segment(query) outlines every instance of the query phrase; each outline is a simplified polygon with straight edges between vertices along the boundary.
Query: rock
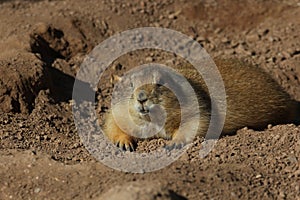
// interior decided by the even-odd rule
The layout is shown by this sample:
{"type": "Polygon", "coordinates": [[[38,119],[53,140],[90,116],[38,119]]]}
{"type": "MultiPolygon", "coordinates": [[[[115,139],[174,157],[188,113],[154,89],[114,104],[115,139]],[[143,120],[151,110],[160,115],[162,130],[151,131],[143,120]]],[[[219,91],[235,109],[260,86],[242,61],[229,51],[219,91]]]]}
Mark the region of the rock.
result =
{"type": "Polygon", "coordinates": [[[181,12],[181,10],[179,10],[174,13],[169,14],[168,17],[170,19],[177,19],[178,16],[181,12]]]}
{"type": "Polygon", "coordinates": [[[250,34],[246,36],[246,40],[251,43],[252,42],[256,42],[260,39],[258,34],[250,34]]]}
{"type": "Polygon", "coordinates": [[[146,59],[146,62],[153,62],[155,60],[151,57],[146,57],[145,61],[146,59]]]}

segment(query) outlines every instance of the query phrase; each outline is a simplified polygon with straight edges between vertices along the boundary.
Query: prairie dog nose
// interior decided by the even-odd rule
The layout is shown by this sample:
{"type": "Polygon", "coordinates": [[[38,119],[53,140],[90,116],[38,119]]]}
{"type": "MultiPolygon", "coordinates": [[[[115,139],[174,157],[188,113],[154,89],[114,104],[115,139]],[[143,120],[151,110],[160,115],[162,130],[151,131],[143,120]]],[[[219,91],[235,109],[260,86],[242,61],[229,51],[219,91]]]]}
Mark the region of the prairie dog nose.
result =
{"type": "Polygon", "coordinates": [[[145,103],[143,102],[147,101],[147,95],[145,91],[143,90],[142,90],[138,92],[137,95],[137,100],[141,103],[145,103]]]}

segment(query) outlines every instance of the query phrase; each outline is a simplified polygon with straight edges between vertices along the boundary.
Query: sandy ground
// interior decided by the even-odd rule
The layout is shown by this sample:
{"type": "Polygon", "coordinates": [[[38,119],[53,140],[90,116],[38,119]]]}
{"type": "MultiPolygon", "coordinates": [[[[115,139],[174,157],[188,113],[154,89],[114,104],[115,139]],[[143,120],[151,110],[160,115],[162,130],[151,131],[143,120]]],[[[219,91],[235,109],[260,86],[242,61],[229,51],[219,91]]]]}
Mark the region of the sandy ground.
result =
{"type": "MultiPolygon", "coordinates": [[[[147,0],[137,1],[91,0],[85,1],[57,0],[39,1],[0,1],[0,191],[0,199],[193,199],[300,199],[300,127],[293,124],[269,126],[262,132],[245,128],[238,131],[236,135],[221,138],[211,152],[204,158],[199,157],[201,138],[193,146],[171,165],[157,171],[139,174],[127,173],[112,169],[97,161],[85,148],[77,133],[72,114],[72,90],[75,76],[85,56],[97,45],[112,35],[132,28],[150,26],[170,28],[182,32],[199,42],[211,56],[235,57],[248,60],[264,68],[295,99],[300,101],[300,2],[296,0],[279,1],[275,0],[239,0],[235,1],[217,0],[178,1],[168,0],[162,2],[147,0]]],[[[153,62],[170,63],[170,55],[163,52],[150,50],[130,53],[117,59],[101,79],[97,93],[97,112],[102,123],[103,115],[109,106],[113,83],[109,79],[111,74],[122,75],[127,70],[139,64],[153,62]]],[[[139,143],[138,151],[150,151],[163,141],[145,141],[139,143]]]]}

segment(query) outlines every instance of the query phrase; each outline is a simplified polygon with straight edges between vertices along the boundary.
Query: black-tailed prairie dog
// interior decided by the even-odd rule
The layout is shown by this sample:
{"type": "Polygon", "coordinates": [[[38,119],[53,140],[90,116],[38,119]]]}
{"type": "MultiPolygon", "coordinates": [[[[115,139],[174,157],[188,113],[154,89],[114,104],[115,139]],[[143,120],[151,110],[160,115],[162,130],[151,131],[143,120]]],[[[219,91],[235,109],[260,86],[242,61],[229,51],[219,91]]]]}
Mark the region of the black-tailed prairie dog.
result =
{"type": "MultiPolygon", "coordinates": [[[[300,115],[300,104],[292,99],[271,77],[259,67],[234,59],[214,59],[224,83],[227,103],[226,116],[222,134],[231,134],[244,127],[259,129],[263,128],[270,124],[299,123],[300,115]]],[[[173,92],[168,88],[159,84],[147,84],[134,89],[130,98],[121,102],[118,106],[122,107],[127,103],[129,112],[125,112],[118,110],[113,115],[111,109],[108,112],[105,117],[104,128],[104,132],[110,141],[123,149],[130,150],[134,149],[137,138],[128,134],[122,129],[118,125],[114,119],[115,114],[126,123],[130,116],[136,124],[142,124],[150,120],[149,115],[154,105],[159,105],[163,107],[166,114],[166,117],[163,130],[155,135],[172,141],[170,143],[180,144],[192,141],[188,133],[178,134],[178,128],[181,122],[181,108],[179,102],[173,92]]],[[[190,66],[182,66],[174,70],[185,76],[188,81],[195,91],[197,96],[198,105],[201,112],[197,129],[197,135],[201,136],[205,136],[211,119],[211,99],[204,81],[195,69],[190,66]]],[[[194,118],[192,117],[183,123],[193,122],[194,118]]]]}

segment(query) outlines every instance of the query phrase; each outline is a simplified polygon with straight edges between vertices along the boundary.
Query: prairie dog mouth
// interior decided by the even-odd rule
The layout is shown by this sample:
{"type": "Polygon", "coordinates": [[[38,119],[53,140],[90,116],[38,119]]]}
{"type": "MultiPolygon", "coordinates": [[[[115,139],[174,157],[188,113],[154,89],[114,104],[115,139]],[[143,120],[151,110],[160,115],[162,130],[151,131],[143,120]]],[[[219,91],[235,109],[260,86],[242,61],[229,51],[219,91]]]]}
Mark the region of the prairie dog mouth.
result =
{"type": "Polygon", "coordinates": [[[138,107],[138,112],[143,115],[149,114],[149,110],[146,106],[146,108],[142,105],[138,107]]]}

